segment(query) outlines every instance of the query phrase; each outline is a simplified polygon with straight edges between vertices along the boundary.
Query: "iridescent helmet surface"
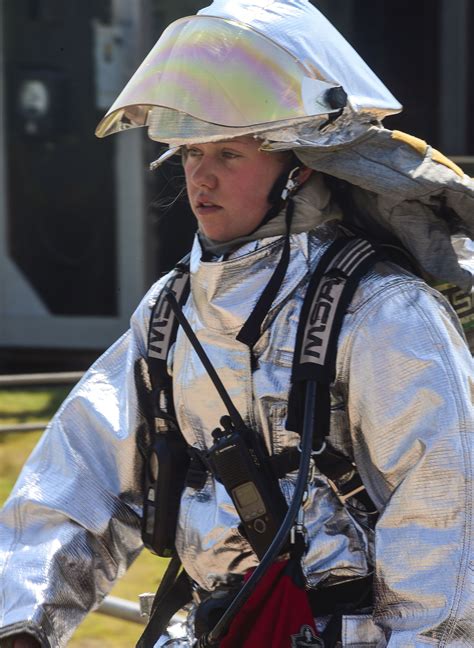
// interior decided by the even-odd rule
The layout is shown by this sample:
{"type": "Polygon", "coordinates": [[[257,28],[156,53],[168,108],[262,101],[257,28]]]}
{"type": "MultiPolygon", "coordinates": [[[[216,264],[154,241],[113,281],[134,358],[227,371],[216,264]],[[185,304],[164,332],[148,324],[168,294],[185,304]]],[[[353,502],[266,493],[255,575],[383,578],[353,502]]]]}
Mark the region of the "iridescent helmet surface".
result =
{"type": "Polygon", "coordinates": [[[96,133],[100,137],[131,128],[147,125],[150,138],[176,146],[188,143],[216,140],[252,133],[266,136],[274,132],[273,141],[284,141],[287,128],[296,129],[318,126],[340,115],[364,122],[377,120],[401,110],[401,106],[355,51],[321,13],[305,0],[244,2],[217,0],[196,15],[178,20],[167,28],[98,126],[96,133]]]}

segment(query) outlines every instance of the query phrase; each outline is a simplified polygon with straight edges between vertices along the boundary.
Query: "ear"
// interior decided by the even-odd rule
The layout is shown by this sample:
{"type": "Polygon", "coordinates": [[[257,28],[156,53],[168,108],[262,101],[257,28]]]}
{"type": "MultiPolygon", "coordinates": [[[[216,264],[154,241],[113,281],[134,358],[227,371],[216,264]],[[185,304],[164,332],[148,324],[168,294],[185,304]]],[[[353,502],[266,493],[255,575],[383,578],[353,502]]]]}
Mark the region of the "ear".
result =
{"type": "Polygon", "coordinates": [[[303,185],[311,175],[313,173],[313,169],[309,168],[305,166],[301,166],[297,176],[297,181],[299,186],[303,185]]]}

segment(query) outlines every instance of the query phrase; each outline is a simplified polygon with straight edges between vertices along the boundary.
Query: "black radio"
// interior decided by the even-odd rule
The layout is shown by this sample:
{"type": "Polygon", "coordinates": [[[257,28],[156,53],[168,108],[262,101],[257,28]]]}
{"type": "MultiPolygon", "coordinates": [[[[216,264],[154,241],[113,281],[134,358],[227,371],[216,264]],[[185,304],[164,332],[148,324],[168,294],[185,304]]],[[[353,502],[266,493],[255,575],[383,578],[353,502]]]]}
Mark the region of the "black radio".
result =
{"type": "Polygon", "coordinates": [[[183,491],[189,462],[189,456],[180,432],[174,433],[155,434],[152,444],[149,449],[145,468],[144,501],[142,523],[142,540],[148,549],[159,556],[170,557],[175,553],[174,540],[181,495],[183,491]]]}
{"type": "Polygon", "coordinates": [[[246,434],[238,433],[230,422],[229,417],[223,417],[224,430],[217,429],[213,433],[215,442],[209,451],[208,459],[216,478],[222,483],[231,497],[240,518],[249,542],[260,560],[270,545],[281,524],[287,509],[286,502],[280,490],[277,478],[272,474],[262,450],[258,446],[256,435],[246,429],[246,434]]]}

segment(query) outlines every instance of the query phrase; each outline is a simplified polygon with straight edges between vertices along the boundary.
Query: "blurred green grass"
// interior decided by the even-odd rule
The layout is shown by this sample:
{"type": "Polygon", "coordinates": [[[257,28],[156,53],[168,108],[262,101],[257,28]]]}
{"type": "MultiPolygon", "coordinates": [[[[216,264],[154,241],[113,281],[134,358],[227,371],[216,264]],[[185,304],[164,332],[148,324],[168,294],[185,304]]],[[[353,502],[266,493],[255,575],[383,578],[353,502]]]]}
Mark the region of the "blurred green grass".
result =
{"type": "MultiPolygon", "coordinates": [[[[49,420],[67,395],[69,390],[63,387],[46,388],[37,387],[29,389],[0,389],[0,425],[49,420]]],[[[72,648],[128,648],[134,646],[143,629],[141,625],[116,619],[97,613],[91,613],[76,631],[68,645],[72,648]]],[[[0,435],[0,506],[5,501],[25,461],[40,437],[42,432],[5,433],[0,435]]],[[[138,558],[121,581],[116,584],[111,594],[134,602],[138,602],[138,594],[146,591],[155,592],[167,562],[144,551],[138,558]]]]}

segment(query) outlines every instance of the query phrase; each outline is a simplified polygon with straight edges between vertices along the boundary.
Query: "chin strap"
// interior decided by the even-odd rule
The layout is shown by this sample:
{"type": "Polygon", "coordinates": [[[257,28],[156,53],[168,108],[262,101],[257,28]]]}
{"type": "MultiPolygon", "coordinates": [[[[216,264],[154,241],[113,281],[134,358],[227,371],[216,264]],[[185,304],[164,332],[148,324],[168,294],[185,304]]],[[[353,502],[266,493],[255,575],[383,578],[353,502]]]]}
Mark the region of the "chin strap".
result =
{"type": "MultiPolygon", "coordinates": [[[[286,203],[286,214],[285,216],[286,228],[285,238],[282,253],[279,261],[268,283],[264,289],[252,312],[242,327],[236,339],[241,342],[252,348],[260,337],[261,333],[261,327],[264,319],[268,313],[283,282],[289,264],[290,256],[290,240],[291,226],[294,209],[294,203],[292,199],[292,195],[298,188],[299,184],[296,178],[300,170],[300,165],[292,169],[287,177],[286,183],[280,195],[280,200],[286,203]]],[[[274,206],[269,212],[264,220],[268,221],[268,214],[272,212],[275,208],[274,206]]]]}

